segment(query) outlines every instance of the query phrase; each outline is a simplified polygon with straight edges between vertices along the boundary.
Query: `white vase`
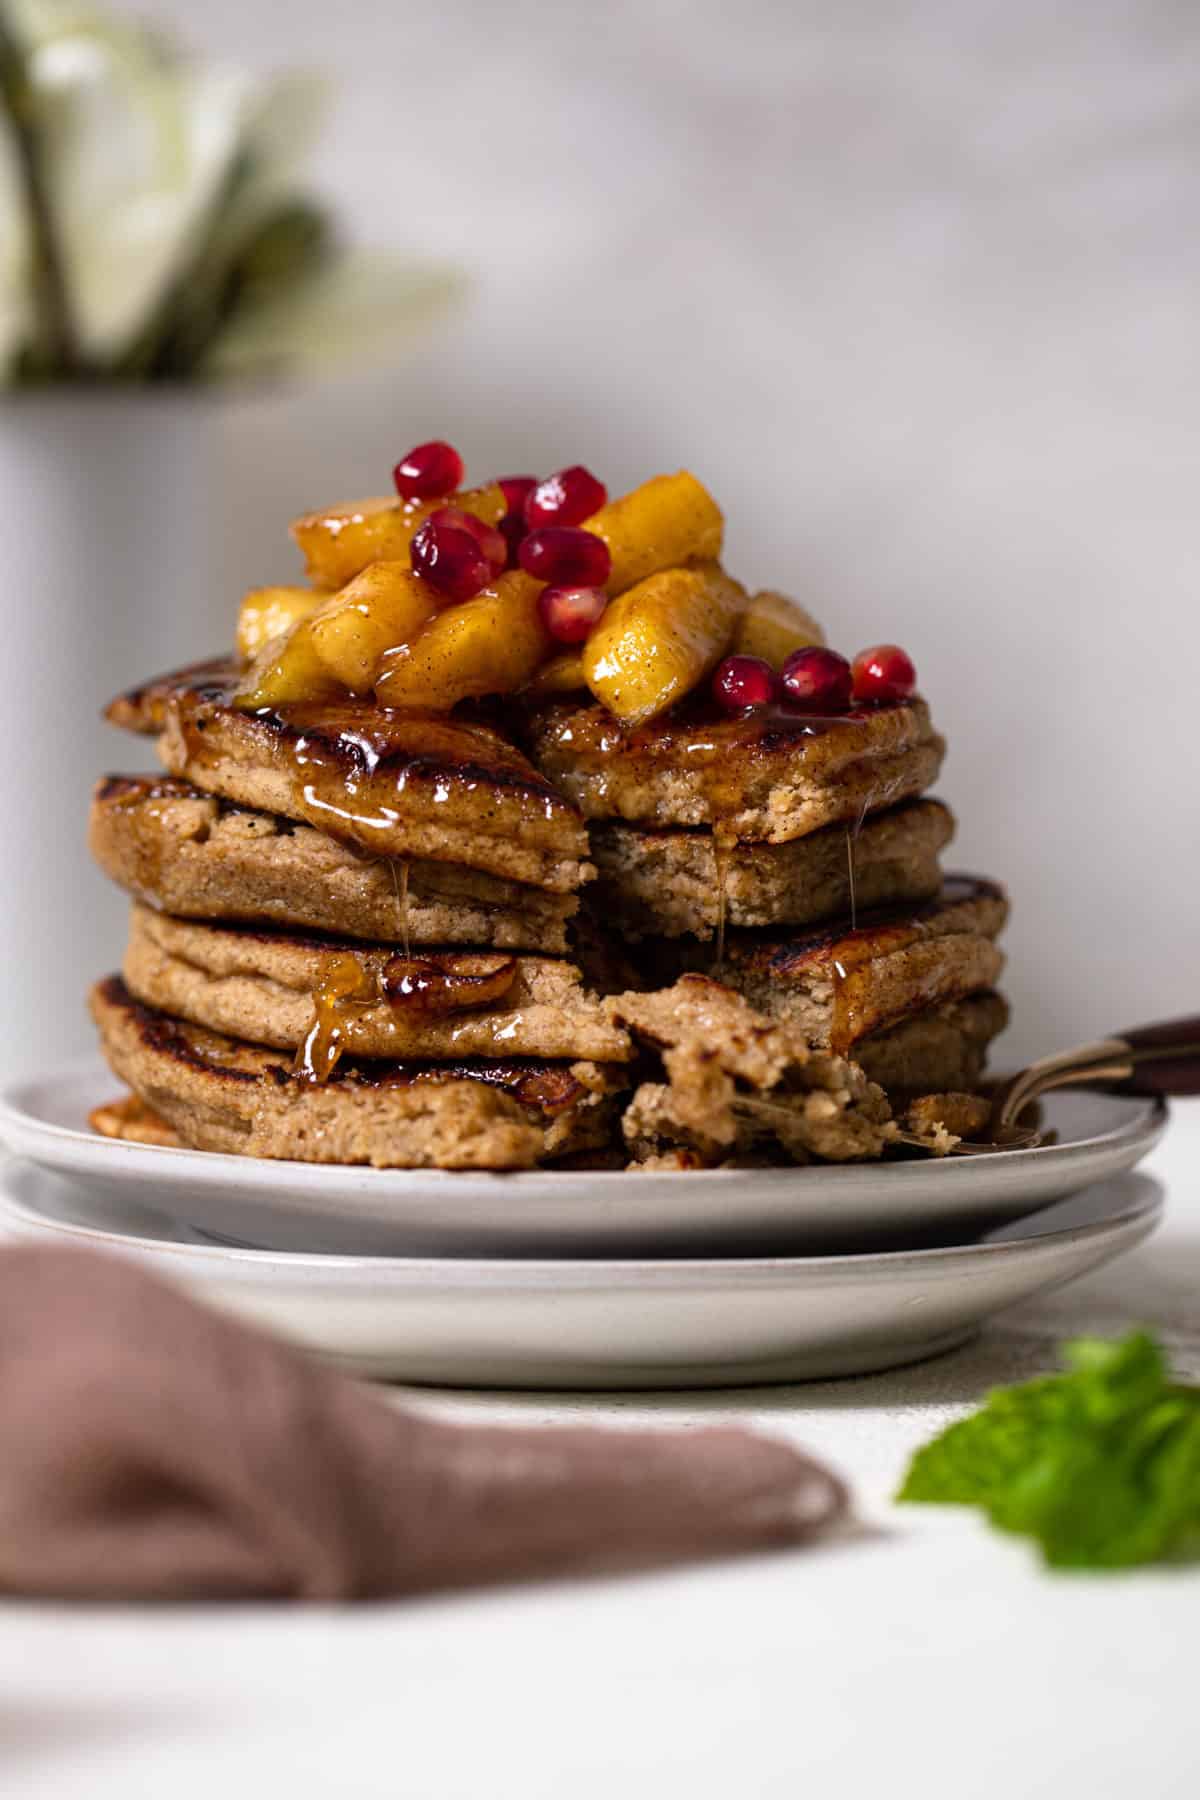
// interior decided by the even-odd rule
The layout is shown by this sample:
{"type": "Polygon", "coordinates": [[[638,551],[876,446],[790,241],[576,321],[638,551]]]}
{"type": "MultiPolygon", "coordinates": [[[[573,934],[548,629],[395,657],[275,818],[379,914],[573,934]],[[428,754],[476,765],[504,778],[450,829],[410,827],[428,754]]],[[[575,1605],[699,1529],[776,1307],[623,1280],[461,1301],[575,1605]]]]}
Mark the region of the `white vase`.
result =
{"type": "Polygon", "coordinates": [[[218,652],[228,641],[238,581],[227,549],[225,408],[217,397],[180,391],[141,395],[116,392],[18,396],[0,402],[0,542],[4,657],[0,845],[5,861],[2,937],[5,1030],[0,1035],[0,1078],[54,1062],[94,1042],[84,1003],[89,983],[120,964],[128,902],[103,879],[86,854],[85,829],[90,791],[101,772],[153,766],[151,744],[114,731],[99,716],[111,695],[171,666],[218,652]]]}

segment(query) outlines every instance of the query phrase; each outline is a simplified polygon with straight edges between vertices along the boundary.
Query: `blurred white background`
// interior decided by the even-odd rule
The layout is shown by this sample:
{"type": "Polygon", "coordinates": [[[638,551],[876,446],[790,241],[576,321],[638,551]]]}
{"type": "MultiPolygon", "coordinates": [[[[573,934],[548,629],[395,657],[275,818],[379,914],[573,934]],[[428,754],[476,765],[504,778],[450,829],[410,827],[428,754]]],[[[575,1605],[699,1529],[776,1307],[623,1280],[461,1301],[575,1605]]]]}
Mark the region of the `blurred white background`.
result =
{"type": "MultiPolygon", "coordinates": [[[[951,863],[1001,876],[1014,893],[1007,988],[1016,1009],[1006,1059],[1200,1003],[1200,810],[1193,688],[1200,673],[1196,489],[1200,466],[1200,19],[1187,0],[739,0],[609,0],[609,4],[390,0],[151,0],[141,10],[182,30],[198,48],[265,68],[310,62],[337,78],[340,100],[321,167],[324,188],[360,237],[462,262],[476,278],[471,297],[406,366],[347,385],[244,406],[227,427],[229,618],[243,584],[293,576],[287,519],[317,501],[386,488],[394,456],[432,434],[458,442],[474,475],[586,461],[617,490],[662,469],[691,465],[726,507],[732,572],[797,594],[847,653],[881,639],[908,645],[952,751],[940,789],[961,820],[951,863]]],[[[90,770],[80,770],[80,806],[59,808],[55,828],[75,831],[90,770]]],[[[170,605],[170,546],[154,581],[170,605]]],[[[139,759],[113,734],[109,766],[139,759]]]]}

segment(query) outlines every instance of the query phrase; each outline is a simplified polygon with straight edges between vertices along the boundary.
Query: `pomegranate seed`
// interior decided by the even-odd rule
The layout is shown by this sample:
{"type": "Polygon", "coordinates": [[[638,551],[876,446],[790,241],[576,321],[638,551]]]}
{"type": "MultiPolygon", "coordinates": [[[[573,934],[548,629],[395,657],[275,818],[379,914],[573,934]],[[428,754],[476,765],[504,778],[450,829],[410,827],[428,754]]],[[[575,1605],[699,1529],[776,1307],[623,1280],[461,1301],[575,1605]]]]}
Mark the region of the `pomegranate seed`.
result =
{"type": "Polygon", "coordinates": [[[748,655],[733,655],[723,660],[715,672],[712,681],[712,694],[719,706],[732,713],[754,706],[765,705],[778,697],[779,683],[776,673],[764,659],[748,655]]]}
{"type": "Polygon", "coordinates": [[[785,699],[798,709],[814,712],[837,712],[847,707],[851,697],[851,672],[849,662],[838,653],[822,647],[805,647],[792,652],[783,663],[781,678],[785,699]]]}
{"type": "Polygon", "coordinates": [[[460,601],[471,598],[488,585],[493,573],[487,557],[472,533],[454,524],[437,522],[427,518],[413,536],[411,547],[412,569],[447,600],[460,601]]]}
{"type": "Polygon", "coordinates": [[[530,529],[545,525],[566,526],[579,525],[602,507],[607,499],[607,488],[582,465],[574,465],[541,481],[525,499],[525,520],[530,529]]]}
{"type": "Polygon", "coordinates": [[[468,512],[454,506],[444,506],[429,515],[429,522],[440,525],[448,525],[467,532],[474,538],[489,563],[492,575],[497,575],[506,568],[508,559],[508,544],[501,530],[496,526],[489,525],[468,512]]]}
{"type": "Polygon", "coordinates": [[[525,505],[528,497],[538,485],[537,477],[519,475],[498,477],[496,484],[502,489],[509,514],[523,515],[525,505]]]}
{"type": "Polygon", "coordinates": [[[465,472],[463,460],[457,451],[447,443],[435,440],[415,447],[394,466],[393,476],[397,493],[405,500],[427,499],[448,494],[461,487],[465,472]]]}
{"type": "Polygon", "coordinates": [[[908,699],[916,688],[916,673],[913,663],[904,650],[895,645],[880,645],[860,652],[852,666],[853,695],[860,700],[895,701],[908,699]]]}
{"type": "Polygon", "coordinates": [[[567,645],[582,642],[603,614],[609,599],[602,589],[591,586],[551,586],[543,589],[538,598],[539,613],[546,630],[557,641],[567,645]]]}
{"type": "Polygon", "coordinates": [[[519,546],[520,567],[534,577],[555,585],[602,587],[611,570],[611,554],[603,540],[589,532],[569,527],[549,526],[530,531],[519,546]]]}
{"type": "Polygon", "coordinates": [[[509,509],[499,523],[498,528],[505,540],[508,552],[507,568],[519,567],[519,546],[528,529],[524,519],[524,506],[528,497],[538,485],[537,478],[530,476],[509,476],[497,478],[509,509]]]}

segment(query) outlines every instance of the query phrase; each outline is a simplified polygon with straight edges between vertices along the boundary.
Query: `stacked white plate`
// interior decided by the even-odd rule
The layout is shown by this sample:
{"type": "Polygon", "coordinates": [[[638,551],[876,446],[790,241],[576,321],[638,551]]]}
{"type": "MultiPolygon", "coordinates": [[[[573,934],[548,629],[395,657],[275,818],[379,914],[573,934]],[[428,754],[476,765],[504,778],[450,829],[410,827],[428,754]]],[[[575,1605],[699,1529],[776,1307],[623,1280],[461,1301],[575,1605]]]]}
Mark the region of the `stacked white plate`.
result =
{"type": "Polygon", "coordinates": [[[1052,1094],[1043,1103],[1054,1145],[969,1158],[742,1172],[486,1174],[384,1171],[257,1160],[101,1140],[87,1130],[88,1110],[114,1094],[114,1078],[97,1059],[17,1084],[0,1101],[0,1137],[13,1158],[0,1168],[0,1234],[9,1239],[85,1244],[133,1258],[362,1372],[411,1382],[506,1387],[655,1388],[780,1382],[879,1370],[957,1346],[1002,1308],[1096,1268],[1139,1242],[1157,1225],[1163,1200],[1156,1182],[1130,1172],[1159,1138],[1166,1115],[1161,1103],[1090,1092],[1052,1094]]]}

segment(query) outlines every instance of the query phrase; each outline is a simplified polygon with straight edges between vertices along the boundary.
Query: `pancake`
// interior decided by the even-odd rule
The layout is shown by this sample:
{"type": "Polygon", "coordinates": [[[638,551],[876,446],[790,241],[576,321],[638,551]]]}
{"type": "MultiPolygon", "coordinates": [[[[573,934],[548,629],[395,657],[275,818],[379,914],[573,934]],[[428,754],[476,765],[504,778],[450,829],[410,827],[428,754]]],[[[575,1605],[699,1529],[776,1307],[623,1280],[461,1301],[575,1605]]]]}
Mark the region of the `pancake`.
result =
{"type": "Polygon", "coordinates": [[[142,1003],[249,1042],[296,1051],[306,1046],[314,1072],[324,1076],[339,1054],[368,1058],[452,1060],[479,1057],[583,1058],[620,1063],[633,1055],[627,1035],[614,1026],[571,962],[521,953],[421,949],[408,959],[392,947],[250,927],[219,926],[172,918],[135,903],[123,972],[129,989],[142,1003]]]}
{"type": "Polygon", "coordinates": [[[870,812],[921,794],[936,780],[945,753],[945,741],[933,730],[925,701],[915,697],[907,702],[860,707],[845,715],[827,718],[774,709],[737,716],[717,715],[702,701],[691,702],[647,726],[622,728],[603,707],[571,699],[529,712],[522,734],[534,766],[589,819],[621,819],[649,827],[718,827],[726,837],[782,844],[831,824],[857,821],[870,812]]]}
{"type": "Polygon", "coordinates": [[[372,855],[461,864],[506,879],[569,894],[590,875],[586,830],[577,811],[493,726],[447,715],[393,712],[366,701],[298,705],[247,714],[231,704],[240,671],[230,662],[214,661],[159,678],[112,701],[106,715],[112,723],[138,732],[158,734],[158,754],[170,773],[240,805],[307,823],[372,855]]]}
{"type": "Polygon", "coordinates": [[[92,1109],[88,1116],[88,1124],[97,1134],[111,1139],[170,1148],[182,1148],[183,1141],[173,1127],[135,1094],[129,1093],[92,1109]]]}
{"type": "MultiPolygon", "coordinates": [[[[966,875],[950,875],[935,898],[915,905],[873,909],[859,915],[855,924],[843,917],[804,934],[729,933],[719,977],[770,1017],[790,1023],[811,1044],[847,1055],[860,1040],[934,1006],[994,987],[1005,961],[994,941],[1006,921],[1009,906],[1003,889],[987,879],[966,875]]],[[[642,946],[653,958],[658,979],[668,979],[672,963],[694,967],[707,954],[700,946],[642,946]]]]}
{"type": "Polygon", "coordinates": [[[904,1112],[902,1123],[906,1130],[932,1142],[936,1149],[946,1153],[957,1142],[979,1137],[986,1132],[990,1121],[991,1103],[984,1097],[969,1093],[947,1092],[925,1094],[913,1100],[904,1112]]]}
{"type": "Polygon", "coordinates": [[[935,896],[941,886],[939,855],[953,836],[954,821],[949,809],[937,801],[921,799],[871,815],[853,834],[837,824],[782,844],[742,842],[720,850],[712,833],[702,829],[643,829],[614,821],[592,825],[590,842],[598,880],[589,890],[589,901],[630,938],[690,935],[708,941],[718,930],[723,904],[726,926],[741,928],[807,924],[847,912],[853,901],[863,908],[935,896]]]}
{"type": "Polygon", "coordinates": [[[987,991],[924,1009],[884,1030],[860,1038],[853,1047],[853,1058],[867,1075],[887,1092],[894,1108],[900,1111],[913,1095],[969,1091],[977,1087],[985,1069],[990,1042],[1006,1028],[1010,1008],[1001,994],[987,991]]]}
{"type": "Polygon", "coordinates": [[[401,862],[367,855],[307,825],[225,802],[171,776],[117,776],[106,776],[96,787],[89,823],[89,843],[95,859],[113,881],[155,909],[183,917],[262,923],[330,931],[377,942],[468,945],[560,952],[566,949],[566,922],[579,904],[574,896],[521,885],[472,869],[420,859],[401,862]]]}
{"type": "Polygon", "coordinates": [[[537,1064],[519,1060],[439,1065],[352,1064],[322,1087],[292,1073],[289,1057],[181,1021],[137,1002],[119,976],[98,982],[89,1000],[109,1066],[134,1091],[137,1106],[103,1108],[105,1134],[161,1143],[163,1123],[187,1147],[278,1159],[405,1168],[528,1168],[546,1157],[582,1152],[608,1137],[621,1075],[585,1062],[537,1064]],[[158,1125],[153,1137],[144,1130],[147,1110],[158,1125]]]}

